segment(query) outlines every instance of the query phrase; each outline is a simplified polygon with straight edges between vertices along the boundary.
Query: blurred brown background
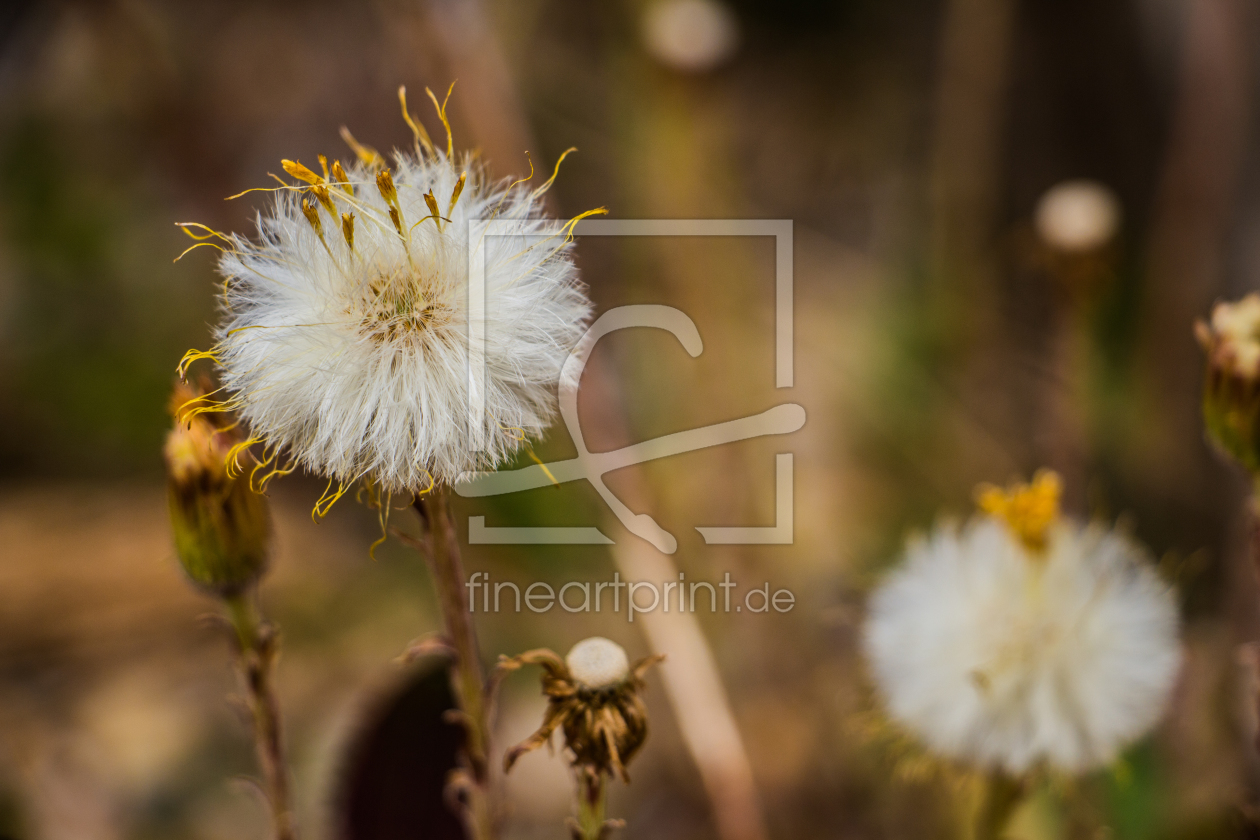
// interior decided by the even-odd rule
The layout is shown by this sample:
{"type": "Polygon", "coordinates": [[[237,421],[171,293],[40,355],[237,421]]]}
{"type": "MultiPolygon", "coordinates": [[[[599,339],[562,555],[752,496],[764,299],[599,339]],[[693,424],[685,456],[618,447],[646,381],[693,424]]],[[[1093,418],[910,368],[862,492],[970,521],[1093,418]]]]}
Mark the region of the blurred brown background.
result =
{"type": "MultiPolygon", "coordinates": [[[[327,2],[17,2],[0,10],[0,835],[15,840],[246,839],[266,836],[263,804],[232,777],[254,773],[247,727],[224,697],[237,689],[223,634],[198,618],[214,606],[187,588],[169,547],[159,453],[173,368],[185,349],[207,345],[216,277],[206,250],[171,263],[188,244],[175,221],[248,232],[260,200],[222,198],[268,181],[282,158],[346,157],[338,127],[383,150],[410,144],[394,95],[401,83],[433,131],[422,89],[457,82],[451,108],[457,146],[481,148],[496,176],[546,170],[567,146],[577,146],[550,196],[561,217],[605,204],[614,218],[774,218],[795,222],[796,387],[773,389],[773,253],[769,240],[581,239],[577,256],[598,311],[633,301],[680,306],[697,321],[707,349],[693,361],[665,334],[624,333],[599,346],[591,397],[622,420],[591,435],[607,447],[799,402],[810,417],[797,435],[693,453],[642,467],[689,578],[792,588],[798,605],[789,615],[701,615],[744,736],[772,838],[952,837],[951,787],[937,779],[907,778],[861,724],[870,703],[856,645],[863,594],[911,530],[969,510],[972,487],[1052,466],[1065,475],[1073,513],[1124,518],[1182,586],[1189,660],[1168,724],[1126,755],[1123,772],[1098,772],[1070,791],[1046,791],[1016,830],[1026,837],[1204,838],[1251,836],[1242,816],[1260,789],[1235,646],[1260,634],[1255,586],[1242,549],[1241,480],[1204,445],[1197,415],[1201,360],[1190,330],[1214,300],[1260,286],[1260,165],[1255,130],[1260,12],[1249,0],[627,0],[605,3],[522,0],[327,2]],[[1055,184],[1083,177],[1106,185],[1121,208],[1118,232],[1088,253],[1068,253],[1034,223],[1039,199],[1055,184]],[[795,544],[765,548],[705,546],[693,526],[771,523],[774,452],[795,451],[795,544]]],[[[379,734],[426,675],[392,664],[407,642],[437,624],[422,561],[393,542],[368,559],[375,514],[347,499],[318,527],[307,514],[322,485],[294,475],[273,486],[281,552],[262,599],[285,636],[279,677],[307,838],[438,836],[367,828],[350,817],[357,778],[392,778],[397,755],[364,769],[394,736],[438,745],[441,733],[379,734]]],[[[658,685],[648,692],[656,732],[610,811],[630,819],[625,838],[716,838],[707,799],[658,685]]],[[[647,643],[622,617],[557,613],[480,619],[486,657],[607,634],[641,655],[647,643]]],[[[472,546],[466,563],[500,581],[608,580],[614,568],[605,548],[472,546]]],[[[560,837],[570,789],[562,761],[543,752],[526,757],[512,777],[512,838],[560,837]]],[[[588,486],[460,503],[491,525],[600,524],[624,542],[588,486]]],[[[542,714],[536,683],[523,676],[508,682],[501,725],[504,744],[527,735],[542,714]]],[[[539,453],[564,458],[573,448],[559,428],[539,453]]]]}

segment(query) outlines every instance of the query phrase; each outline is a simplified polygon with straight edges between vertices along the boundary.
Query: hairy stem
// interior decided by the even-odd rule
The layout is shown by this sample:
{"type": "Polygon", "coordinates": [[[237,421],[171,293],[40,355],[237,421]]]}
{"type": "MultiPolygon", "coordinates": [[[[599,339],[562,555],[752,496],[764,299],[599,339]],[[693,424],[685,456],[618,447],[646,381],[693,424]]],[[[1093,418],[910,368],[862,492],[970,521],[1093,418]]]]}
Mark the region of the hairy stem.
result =
{"type": "Polygon", "coordinates": [[[426,554],[443,618],[447,638],[454,652],[452,672],[453,690],[462,715],[465,733],[464,756],[470,783],[464,792],[465,822],[474,840],[490,840],[495,836],[494,813],[490,799],[490,777],[488,757],[489,739],[484,671],[470,611],[459,544],[446,491],[418,495],[414,505],[426,527],[426,554]]]}
{"type": "Polygon", "coordinates": [[[285,761],[280,713],[272,679],[278,644],[275,632],[260,614],[250,591],[225,598],[225,604],[237,635],[240,666],[246,683],[249,705],[253,715],[256,752],[264,778],[265,792],[270,803],[276,840],[296,840],[297,833],[291,805],[288,771],[285,761]]]}

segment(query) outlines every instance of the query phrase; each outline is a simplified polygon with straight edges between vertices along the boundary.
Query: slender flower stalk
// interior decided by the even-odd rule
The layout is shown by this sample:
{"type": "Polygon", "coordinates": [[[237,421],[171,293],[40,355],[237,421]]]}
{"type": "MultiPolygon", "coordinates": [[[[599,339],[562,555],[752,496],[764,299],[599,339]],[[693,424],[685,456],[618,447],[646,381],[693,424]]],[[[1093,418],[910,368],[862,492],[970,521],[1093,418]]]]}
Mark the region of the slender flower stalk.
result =
{"type": "Polygon", "coordinates": [[[586,769],[576,770],[577,782],[576,824],[571,827],[574,840],[604,840],[619,823],[606,819],[607,776],[603,773],[592,772],[586,769]]]}
{"type": "Polygon", "coordinates": [[[296,840],[297,832],[292,807],[279,704],[274,689],[273,676],[278,650],[278,640],[274,627],[261,616],[255,601],[255,592],[243,592],[224,599],[228,614],[237,636],[240,668],[246,684],[249,707],[252,713],[257,756],[264,778],[265,790],[272,809],[275,840],[296,840]]]}
{"type": "Polygon", "coordinates": [[[486,840],[495,836],[497,817],[493,803],[492,781],[488,759],[490,740],[485,674],[470,610],[459,543],[451,514],[447,490],[417,496],[414,506],[426,527],[426,537],[423,547],[429,566],[445,627],[445,638],[452,660],[452,683],[465,735],[459,791],[463,797],[465,826],[474,840],[486,840]]]}

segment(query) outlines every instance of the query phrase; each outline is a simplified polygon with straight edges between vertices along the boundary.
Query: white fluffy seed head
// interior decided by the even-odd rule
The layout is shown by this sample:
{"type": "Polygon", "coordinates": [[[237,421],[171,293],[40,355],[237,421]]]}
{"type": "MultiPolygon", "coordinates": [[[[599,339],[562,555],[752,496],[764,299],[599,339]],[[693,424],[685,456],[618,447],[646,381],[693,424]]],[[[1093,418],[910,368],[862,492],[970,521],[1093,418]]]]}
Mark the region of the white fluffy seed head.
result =
{"type": "Polygon", "coordinates": [[[1105,245],[1115,236],[1120,222],[1120,203],[1114,192],[1103,184],[1088,179],[1077,179],[1060,183],[1048,190],[1039,200],[1035,212],[1035,226],[1042,240],[1053,247],[1066,252],[1083,252],[1092,251],[1105,245]]]}
{"type": "Polygon", "coordinates": [[[1032,553],[1001,520],[981,516],[960,530],[939,526],[927,539],[910,546],[905,563],[873,596],[863,644],[889,714],[942,756],[1020,774],[1041,761],[1074,773],[1104,763],[1155,723],[1164,708],[1179,665],[1178,620],[1172,592],[1152,570],[1141,548],[1125,536],[1097,525],[1085,527],[1061,519],[1049,527],[1044,552],[1032,553]]]}
{"type": "Polygon", "coordinates": [[[722,0],[656,0],[645,9],[642,25],[644,46],[651,55],[667,67],[683,73],[704,73],[719,67],[733,55],[739,44],[739,26],[735,15],[722,0]]]}
{"type": "Polygon", "coordinates": [[[308,470],[344,483],[367,478],[383,491],[405,493],[456,480],[464,471],[492,468],[507,459],[528,436],[538,435],[554,418],[558,388],[564,361],[583,333],[591,310],[563,237],[540,234],[545,223],[538,196],[529,187],[489,184],[471,158],[457,164],[439,151],[431,156],[398,155],[391,175],[397,198],[388,203],[371,167],[347,167],[353,193],[329,183],[327,207],[314,193],[279,192],[272,210],[258,219],[258,241],[233,236],[219,267],[227,282],[216,353],[232,403],[257,439],[285,452],[308,470]],[[485,238],[485,346],[469,348],[469,231],[472,220],[492,218],[508,226],[507,234],[485,238]],[[471,377],[485,366],[480,423],[485,450],[474,451],[469,412],[471,377]],[[426,193],[446,220],[435,220],[426,193]]]}
{"type": "Polygon", "coordinates": [[[584,687],[596,690],[608,688],[624,683],[630,675],[629,661],[623,648],[611,640],[601,637],[591,637],[577,643],[567,654],[565,661],[572,677],[584,687]]]}

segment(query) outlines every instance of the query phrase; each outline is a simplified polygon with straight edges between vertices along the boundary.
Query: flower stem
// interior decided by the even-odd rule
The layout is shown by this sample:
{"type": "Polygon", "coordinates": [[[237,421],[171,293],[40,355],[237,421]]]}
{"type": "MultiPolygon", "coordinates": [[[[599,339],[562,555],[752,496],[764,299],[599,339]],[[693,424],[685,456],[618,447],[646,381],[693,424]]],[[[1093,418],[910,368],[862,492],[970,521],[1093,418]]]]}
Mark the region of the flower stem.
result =
{"type": "Polygon", "coordinates": [[[605,818],[607,785],[605,775],[580,767],[577,771],[578,782],[577,799],[577,821],[573,828],[574,840],[603,840],[607,835],[608,826],[605,818]]]}
{"type": "Polygon", "coordinates": [[[296,840],[297,833],[291,805],[288,772],[285,762],[280,711],[272,680],[274,664],[278,650],[277,637],[272,627],[262,617],[250,591],[223,598],[230,619],[235,629],[239,646],[239,662],[247,687],[249,704],[254,720],[254,735],[258,760],[264,777],[265,791],[271,806],[275,840],[296,840]]]}
{"type": "Polygon", "coordinates": [[[465,733],[464,755],[467,786],[464,791],[465,822],[473,840],[490,840],[495,836],[494,811],[491,804],[488,753],[489,736],[484,672],[469,605],[460,550],[447,493],[440,491],[418,496],[414,505],[427,529],[426,554],[443,618],[447,638],[454,652],[452,680],[456,701],[462,714],[465,733]]]}
{"type": "MultiPolygon", "coordinates": [[[[1249,540],[1249,545],[1248,549],[1253,567],[1253,572],[1260,573],[1260,473],[1253,473],[1252,478],[1252,492],[1246,503],[1247,524],[1249,540]]],[[[1260,753],[1260,730],[1254,735],[1254,748],[1260,753]]],[[[1258,692],[1254,700],[1256,707],[1260,711],[1260,692],[1258,692]]]]}
{"type": "Polygon", "coordinates": [[[1013,814],[1023,797],[1023,783],[999,771],[994,771],[989,776],[986,793],[978,815],[975,833],[975,840],[1001,840],[1013,814]]]}

